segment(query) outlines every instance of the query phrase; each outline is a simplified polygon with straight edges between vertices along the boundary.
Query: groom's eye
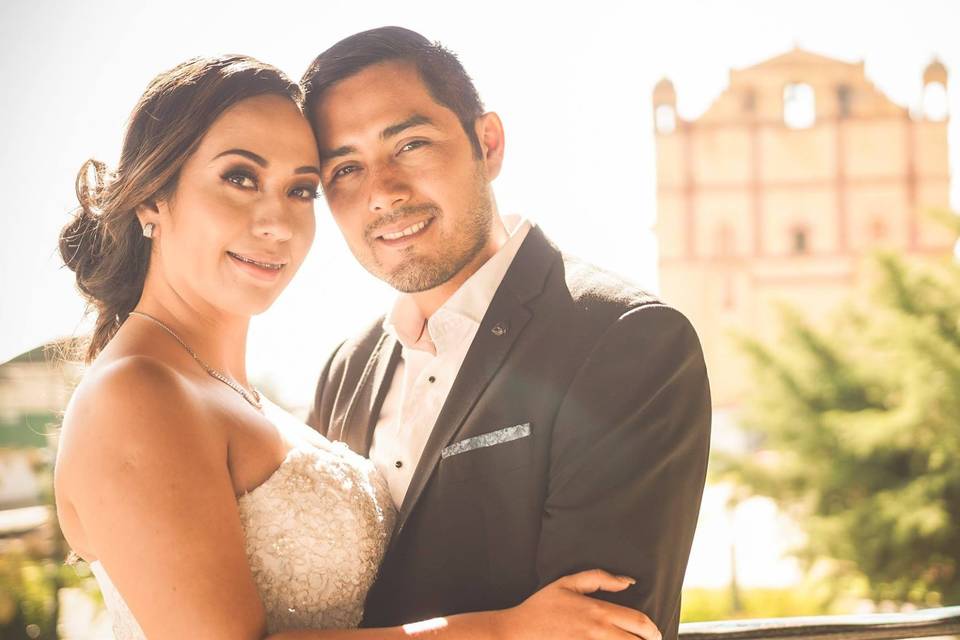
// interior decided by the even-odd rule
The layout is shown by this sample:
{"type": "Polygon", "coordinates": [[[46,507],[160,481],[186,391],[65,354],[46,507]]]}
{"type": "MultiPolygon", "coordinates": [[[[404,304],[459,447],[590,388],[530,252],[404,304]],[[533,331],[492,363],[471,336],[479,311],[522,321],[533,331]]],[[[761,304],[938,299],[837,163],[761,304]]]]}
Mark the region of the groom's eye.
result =
{"type": "Polygon", "coordinates": [[[355,165],[349,165],[342,167],[338,168],[331,176],[331,180],[335,180],[353,173],[360,168],[355,165]]]}
{"type": "Polygon", "coordinates": [[[428,145],[430,141],[424,140],[415,140],[406,143],[400,147],[400,153],[413,150],[428,145]]]}

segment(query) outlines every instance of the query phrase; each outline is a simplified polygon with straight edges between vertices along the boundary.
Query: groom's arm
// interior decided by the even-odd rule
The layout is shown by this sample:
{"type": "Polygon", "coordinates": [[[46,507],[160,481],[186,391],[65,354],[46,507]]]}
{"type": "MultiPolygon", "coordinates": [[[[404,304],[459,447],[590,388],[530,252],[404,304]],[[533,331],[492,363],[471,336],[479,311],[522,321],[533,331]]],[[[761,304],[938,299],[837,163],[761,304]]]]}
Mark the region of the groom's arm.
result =
{"type": "Polygon", "coordinates": [[[552,433],[550,475],[536,565],[541,585],[575,571],[597,567],[633,577],[638,583],[623,593],[605,594],[602,598],[639,609],[652,618],[667,639],[676,637],[681,587],[695,528],[705,480],[710,431],[710,394],[701,348],[692,326],[683,315],[668,306],[653,304],[629,310],[608,329],[581,367],[562,402],[552,433]]]}
{"type": "Polygon", "coordinates": [[[313,404],[307,418],[307,424],[327,438],[337,390],[339,388],[339,380],[332,379],[342,377],[342,373],[338,376],[334,375],[337,369],[334,364],[344,343],[342,341],[333,351],[326,363],[320,375],[315,392],[313,404]]]}

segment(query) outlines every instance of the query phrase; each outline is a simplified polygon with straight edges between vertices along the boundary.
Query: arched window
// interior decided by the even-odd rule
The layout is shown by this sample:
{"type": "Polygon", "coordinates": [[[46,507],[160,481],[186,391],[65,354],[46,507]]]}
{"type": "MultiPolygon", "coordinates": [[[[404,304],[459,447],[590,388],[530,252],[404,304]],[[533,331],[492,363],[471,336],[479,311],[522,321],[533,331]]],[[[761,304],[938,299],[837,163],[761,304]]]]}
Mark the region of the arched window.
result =
{"type": "Polygon", "coordinates": [[[811,127],[815,122],[816,117],[814,92],[812,86],[802,83],[795,83],[784,86],[784,104],[783,117],[786,127],[793,129],[803,129],[811,127]]]}
{"type": "Polygon", "coordinates": [[[676,114],[673,106],[665,104],[655,107],[655,123],[657,132],[663,134],[669,134],[674,132],[676,128],[676,114]]]}
{"type": "Polygon", "coordinates": [[[848,118],[851,114],[852,92],[849,86],[845,85],[839,85],[836,90],[838,117],[842,119],[848,118]]]}
{"type": "Polygon", "coordinates": [[[948,100],[945,86],[939,82],[931,82],[925,85],[923,93],[922,111],[925,118],[932,121],[942,121],[946,119],[948,112],[948,100]]]}
{"type": "Polygon", "coordinates": [[[807,228],[802,226],[797,226],[792,230],[791,249],[793,254],[798,255],[809,253],[809,234],[807,228]]]}

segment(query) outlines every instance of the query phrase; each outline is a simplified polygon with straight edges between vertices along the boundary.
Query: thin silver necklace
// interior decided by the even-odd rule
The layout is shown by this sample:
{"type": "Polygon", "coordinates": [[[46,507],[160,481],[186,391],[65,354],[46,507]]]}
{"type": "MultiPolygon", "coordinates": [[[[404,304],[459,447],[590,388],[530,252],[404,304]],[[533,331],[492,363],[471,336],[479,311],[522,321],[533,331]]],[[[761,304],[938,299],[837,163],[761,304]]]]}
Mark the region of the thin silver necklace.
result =
{"type": "Polygon", "coordinates": [[[139,311],[130,311],[128,315],[139,316],[148,319],[159,326],[174,338],[193,358],[197,363],[201,365],[209,375],[227,385],[239,394],[249,403],[259,411],[262,411],[262,404],[260,396],[256,389],[252,388],[248,391],[236,382],[209,365],[168,326],[158,319],[146,313],[139,311]]]}

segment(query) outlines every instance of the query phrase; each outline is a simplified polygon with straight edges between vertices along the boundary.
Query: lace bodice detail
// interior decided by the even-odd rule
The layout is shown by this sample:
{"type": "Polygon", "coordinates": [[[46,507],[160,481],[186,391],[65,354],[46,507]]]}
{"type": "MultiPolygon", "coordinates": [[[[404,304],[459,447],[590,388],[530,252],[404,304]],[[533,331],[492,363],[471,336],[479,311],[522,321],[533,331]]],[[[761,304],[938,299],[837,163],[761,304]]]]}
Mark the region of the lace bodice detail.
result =
{"type": "MultiPolygon", "coordinates": [[[[263,484],[238,499],[239,510],[246,539],[246,551],[255,582],[267,613],[268,630],[353,628],[359,625],[367,592],[374,580],[391,534],[395,518],[395,511],[386,484],[371,462],[353,453],[342,443],[322,442],[323,446],[299,446],[291,450],[281,465],[263,484]]],[[[94,561],[91,565],[114,621],[114,632],[117,640],[142,640],[144,636],[135,619],[100,564],[94,561]]]]}

